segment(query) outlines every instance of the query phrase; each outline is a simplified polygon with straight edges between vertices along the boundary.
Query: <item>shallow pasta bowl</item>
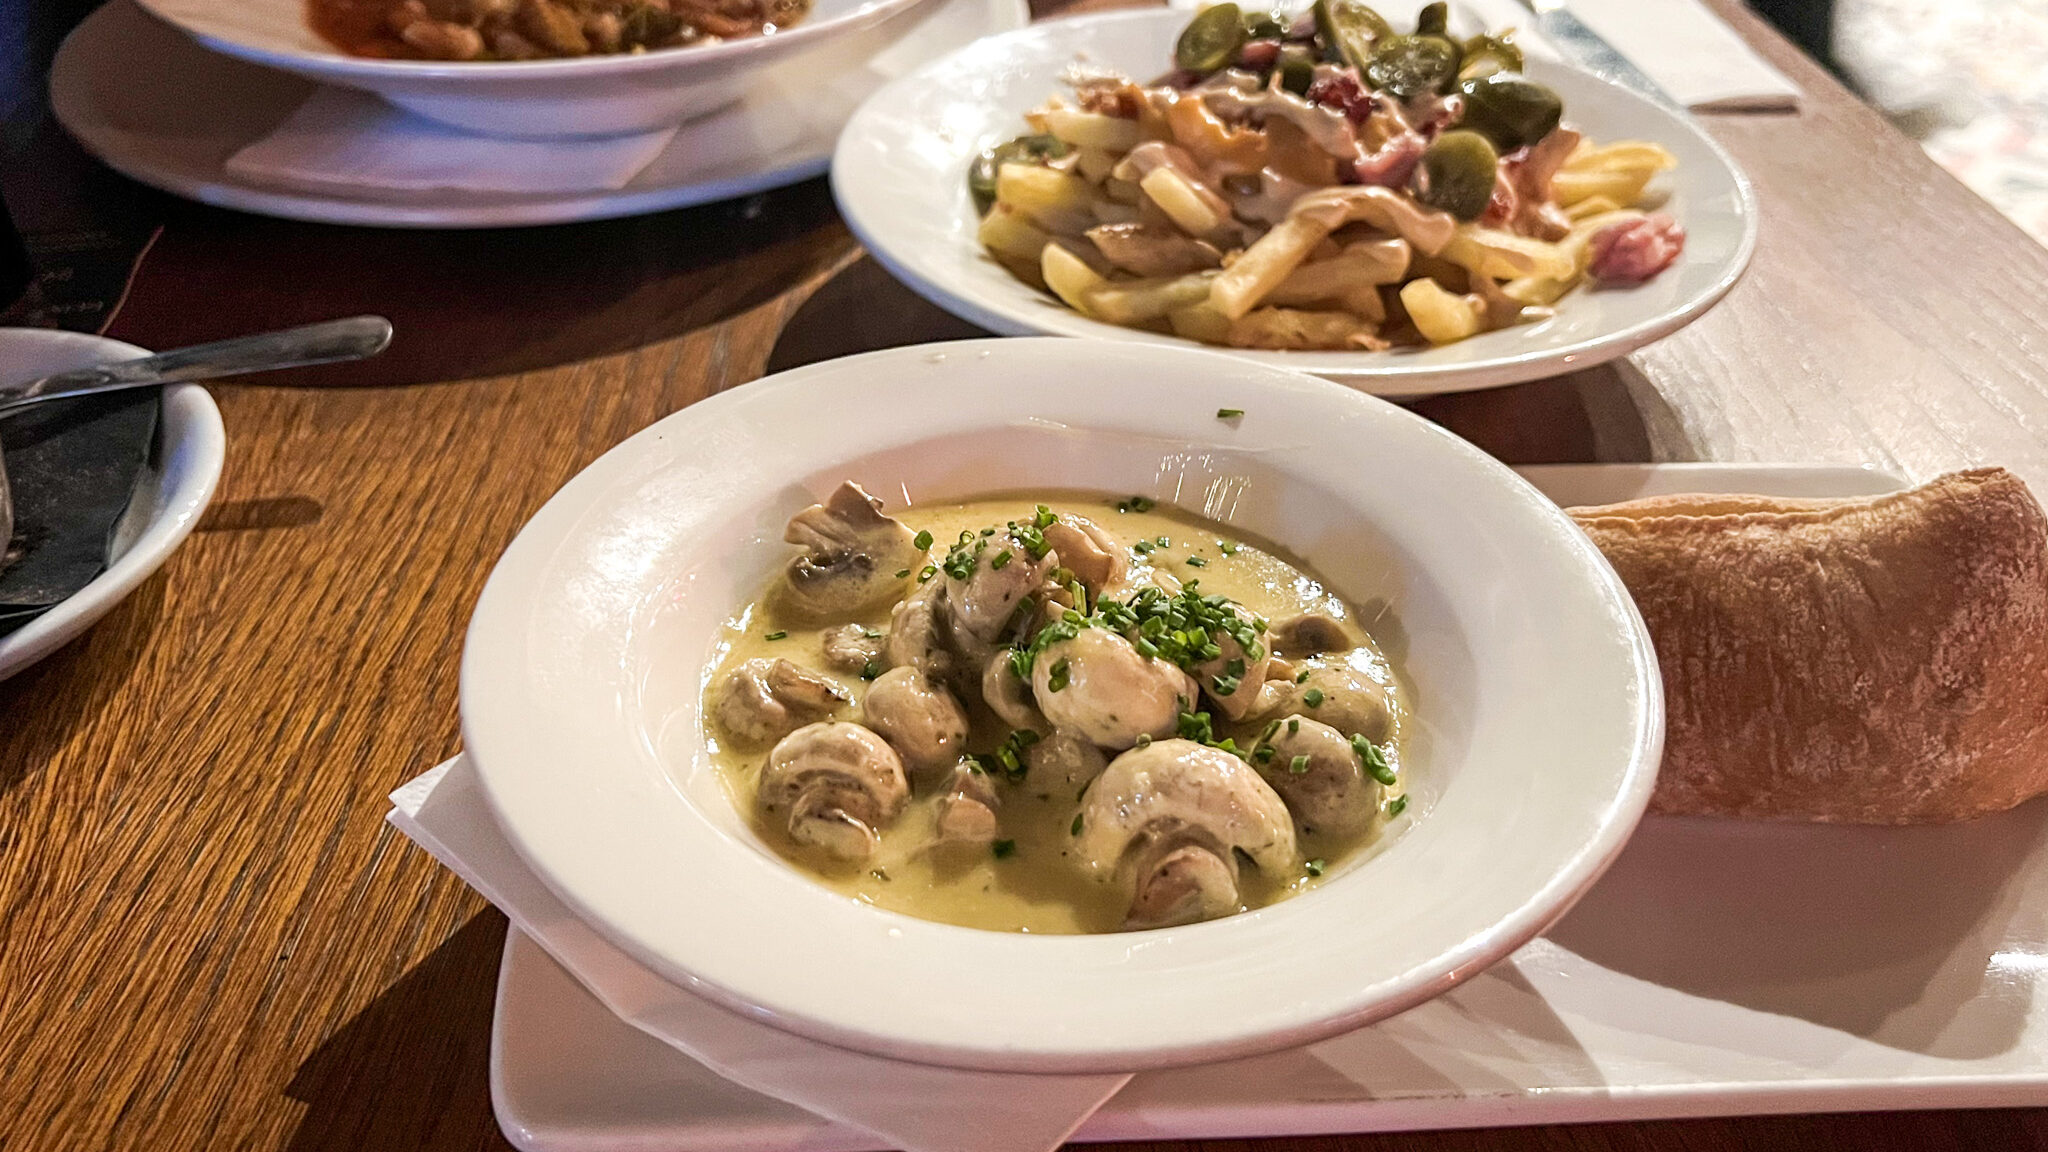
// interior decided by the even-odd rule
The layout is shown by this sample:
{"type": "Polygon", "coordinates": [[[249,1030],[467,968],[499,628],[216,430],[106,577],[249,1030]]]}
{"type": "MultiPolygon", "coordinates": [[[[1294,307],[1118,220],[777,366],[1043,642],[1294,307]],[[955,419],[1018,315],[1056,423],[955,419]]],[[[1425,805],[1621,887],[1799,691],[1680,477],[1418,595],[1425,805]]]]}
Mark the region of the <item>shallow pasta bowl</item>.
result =
{"type": "Polygon", "coordinates": [[[937,1064],[1016,1071],[1102,1071],[1201,1062],[1297,1044],[1379,1019],[1444,991],[1517,947],[1565,912],[1618,852],[1648,802],[1661,741],[1661,703],[1652,649],[1624,588],[1583,534],[1523,480],[1459,439],[1389,404],[1305,375],[1191,350],[1039,339],[926,345],[837,360],[773,377],[692,406],[631,438],[569,483],[524,528],[491,575],[469,630],[460,679],[464,740],[503,829],[528,863],[590,925],[662,976],[753,1018],[844,1047],[937,1064]],[[721,624],[786,562],[785,519],[849,477],[894,505],[1044,489],[1151,495],[1281,546],[1354,604],[1386,608],[1373,627],[1413,690],[1412,736],[1405,749],[1412,801],[1378,851],[1350,859],[1317,889],[1267,908],[1190,927],[1094,936],[1006,935],[909,918],[841,897],[794,870],[747,828],[706,753],[699,701],[721,624]]]}
{"type": "MultiPolygon", "coordinates": [[[[670,127],[737,100],[757,71],[857,35],[883,32],[877,26],[927,0],[817,0],[807,18],[785,30],[712,44],[647,52],[524,61],[443,62],[375,59],[347,55],[315,33],[305,18],[306,0],[138,0],[145,9],[185,31],[211,50],[325,83],[370,91],[411,112],[474,132],[517,137],[597,136],[670,127]]],[[[875,51],[886,45],[886,37],[874,35],[875,51]]]]}
{"type": "MultiPolygon", "coordinates": [[[[897,81],[865,101],[842,135],[832,168],[834,193],[848,224],[882,265],[925,298],[974,324],[1005,335],[1043,334],[1161,345],[1189,345],[1179,337],[1089,320],[1013,276],[984,253],[975,239],[979,218],[965,184],[969,163],[980,151],[1026,132],[1024,113],[1069,90],[1060,77],[1079,60],[1146,80],[1168,69],[1177,36],[1189,18],[1186,10],[1158,9],[1085,16],[1045,23],[979,41],[897,81]]],[[[1443,347],[1372,352],[1230,351],[1251,360],[1304,370],[1385,396],[1413,396],[1496,386],[1565,372],[1626,354],[1687,324],[1721,299],[1745,271],[1756,241],[1757,213],[1753,191],[1727,154],[1690,121],[1622,88],[1562,64],[1532,58],[1527,72],[1561,94],[1567,122],[1600,142],[1635,137],[1663,145],[1676,155],[1680,166],[1658,178],[1670,197],[1665,207],[1689,232],[1685,253],[1675,265],[1638,288],[1570,292],[1549,321],[1489,332],[1443,347]]]]}

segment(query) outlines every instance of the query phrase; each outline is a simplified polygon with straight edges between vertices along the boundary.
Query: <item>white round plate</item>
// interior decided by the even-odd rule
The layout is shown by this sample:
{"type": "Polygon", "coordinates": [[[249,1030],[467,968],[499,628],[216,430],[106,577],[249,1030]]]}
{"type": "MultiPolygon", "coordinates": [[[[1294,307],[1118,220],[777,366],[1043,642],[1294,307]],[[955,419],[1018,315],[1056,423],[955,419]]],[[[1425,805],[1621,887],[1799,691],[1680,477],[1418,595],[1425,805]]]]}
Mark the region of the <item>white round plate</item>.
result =
{"type": "Polygon", "coordinates": [[[895,76],[983,35],[1019,27],[1027,20],[1021,0],[937,0],[815,57],[765,70],[738,104],[684,125],[659,156],[621,189],[566,196],[529,196],[446,189],[412,195],[340,195],[329,191],[257,184],[225,168],[229,157],[268,134],[317,88],[305,80],[206,51],[126,0],[113,0],[84,20],[62,45],[51,71],[52,107],[59,120],[84,146],[113,168],[146,184],[205,203],[291,219],[340,224],[398,227],[465,228],[547,224],[631,216],[723,200],[809,179],[825,171],[837,136],[855,104],[895,76]]]}
{"type": "MultiPolygon", "coordinates": [[[[1180,338],[1088,320],[1011,275],[983,253],[975,238],[978,217],[964,182],[970,160],[980,151],[1026,131],[1023,115],[1065,89],[1060,75],[1079,59],[1145,80],[1166,70],[1187,11],[1161,9],[1075,17],[984,39],[889,85],[861,106],[843,133],[831,170],[835,195],[849,226],[882,264],[925,298],[970,322],[1004,335],[1049,334],[1149,344],[1186,345],[1180,338]]],[[[1384,396],[1414,396],[1491,387],[1566,372],[1625,354],[1690,322],[1727,294],[1746,267],[1755,243],[1757,216],[1753,192],[1729,156],[1692,123],[1616,86],[1560,64],[1531,59],[1528,74],[1560,92],[1569,124],[1600,140],[1639,138],[1662,144],[1676,155],[1680,167],[1668,175],[1669,211],[1688,231],[1685,253],[1675,265],[1647,284],[1627,290],[1575,291],[1562,301],[1552,321],[1495,331],[1444,347],[1384,352],[1228,351],[1250,360],[1312,372],[1384,396]]]]}
{"type": "Polygon", "coordinates": [[[317,81],[373,92],[410,111],[469,131],[510,136],[599,136],[669,127],[732,102],[751,86],[754,74],[781,63],[818,67],[818,53],[859,35],[925,0],[815,0],[807,17],[786,30],[684,48],[521,61],[449,62],[366,58],[344,54],[313,31],[306,16],[306,0],[138,0],[149,11],[189,33],[211,50],[317,81]]]}
{"type": "Polygon", "coordinates": [[[1313,377],[1197,350],[1035,338],[915,346],[824,362],[712,397],[639,433],[572,480],[528,524],[494,569],[468,631],[460,678],[464,743],[505,832],[527,862],[584,920],[658,974],[766,1023],[843,1047],[936,1064],[1016,1071],[1114,1071],[1207,1061],[1293,1045],[1365,1024],[1438,994],[1504,956],[1562,914],[1621,848],[1649,799],[1661,743],[1661,697],[1652,647],[1623,585],[1573,521],[1507,468],[1436,426],[1385,402],[1313,377]],[[751,834],[706,755],[699,703],[720,625],[788,560],[784,521],[847,477],[895,505],[1052,488],[1155,496],[1284,546],[1354,603],[1386,607],[1375,619],[1412,691],[1411,805],[1382,847],[1314,891],[1265,909],[1185,928],[1083,937],[993,933],[915,919],[849,900],[801,875],[751,834]]]}
{"type": "MultiPolygon", "coordinates": [[[[84,588],[0,640],[0,681],[16,674],[84,632],[156,571],[189,533],[212,498],[225,457],[225,433],[218,410],[203,387],[178,384],[165,389],[155,448],[131,505],[116,529],[110,566],[84,588]]],[[[149,355],[148,350],[100,337],[54,330],[0,328],[0,379],[12,382],[85,366],[149,355]]]]}

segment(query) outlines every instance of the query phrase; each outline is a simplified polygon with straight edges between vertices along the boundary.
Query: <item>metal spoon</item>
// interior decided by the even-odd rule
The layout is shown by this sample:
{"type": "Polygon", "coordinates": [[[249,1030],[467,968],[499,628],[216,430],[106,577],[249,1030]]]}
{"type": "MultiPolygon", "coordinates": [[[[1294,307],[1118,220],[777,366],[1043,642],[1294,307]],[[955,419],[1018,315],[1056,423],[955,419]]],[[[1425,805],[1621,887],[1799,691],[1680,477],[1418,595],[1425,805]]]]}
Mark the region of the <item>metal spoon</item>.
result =
{"type": "MultiPolygon", "coordinates": [[[[256,372],[363,359],[381,352],[390,342],[393,327],[383,317],[359,316],[272,332],[229,339],[129,360],[68,371],[18,383],[0,385],[0,414],[37,402],[160,384],[205,380],[256,372]]],[[[4,564],[13,525],[13,508],[4,465],[4,455],[0,455],[0,564],[4,564]]]]}

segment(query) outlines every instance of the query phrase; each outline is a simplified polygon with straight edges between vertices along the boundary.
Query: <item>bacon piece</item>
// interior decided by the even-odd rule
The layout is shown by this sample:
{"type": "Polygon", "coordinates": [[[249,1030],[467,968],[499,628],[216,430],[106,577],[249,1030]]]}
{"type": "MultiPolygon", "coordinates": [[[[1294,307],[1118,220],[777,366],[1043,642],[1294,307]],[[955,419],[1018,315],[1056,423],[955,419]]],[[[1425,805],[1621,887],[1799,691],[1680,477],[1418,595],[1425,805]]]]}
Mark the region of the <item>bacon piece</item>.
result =
{"type": "Polygon", "coordinates": [[[1428,145],[1420,134],[1410,131],[1392,137],[1375,152],[1350,163],[1340,169],[1347,182],[1395,188],[1407,185],[1428,145]]]}
{"type": "Polygon", "coordinates": [[[1614,224],[1594,234],[1590,242],[1589,274],[1599,283],[1612,285],[1633,285],[1643,283],[1669,267],[1683,251],[1685,230],[1669,216],[1660,213],[1638,220],[1614,224]]]}

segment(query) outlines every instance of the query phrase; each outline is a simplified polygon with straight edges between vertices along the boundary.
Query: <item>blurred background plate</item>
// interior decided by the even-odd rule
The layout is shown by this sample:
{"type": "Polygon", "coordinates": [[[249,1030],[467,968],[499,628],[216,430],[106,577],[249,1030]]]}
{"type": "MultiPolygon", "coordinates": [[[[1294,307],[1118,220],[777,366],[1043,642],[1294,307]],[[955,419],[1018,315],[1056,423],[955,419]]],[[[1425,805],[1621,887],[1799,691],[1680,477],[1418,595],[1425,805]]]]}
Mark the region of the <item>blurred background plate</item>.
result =
{"type": "Polygon", "coordinates": [[[660,155],[620,190],[562,196],[531,196],[448,190],[406,196],[354,197],[251,183],[225,169],[229,157],[268,134],[318,87],[309,81],[207,51],[126,0],[114,0],[83,21],[62,46],[51,68],[51,104],[58,119],[88,150],[122,173],[149,185],[201,202],[279,217],[327,223],[418,228],[465,228],[547,224],[638,215],[742,196],[814,177],[827,168],[838,133],[857,104],[889,81],[981,36],[1022,26],[1028,18],[1022,0],[936,0],[795,62],[765,69],[738,103],[685,125],[660,155]]]}

